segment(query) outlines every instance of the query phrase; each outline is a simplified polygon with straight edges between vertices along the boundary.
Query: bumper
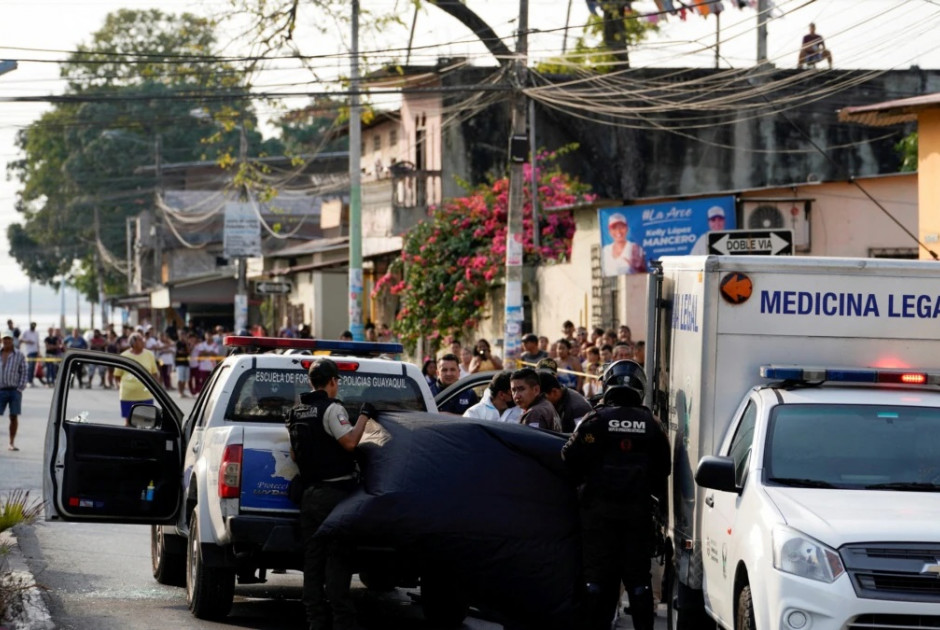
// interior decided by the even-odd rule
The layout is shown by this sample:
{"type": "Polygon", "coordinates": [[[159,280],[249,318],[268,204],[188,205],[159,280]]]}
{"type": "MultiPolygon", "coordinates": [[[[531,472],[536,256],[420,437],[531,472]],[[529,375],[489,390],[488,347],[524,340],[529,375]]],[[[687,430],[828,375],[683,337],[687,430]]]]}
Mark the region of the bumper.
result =
{"type": "Polygon", "coordinates": [[[227,532],[235,557],[239,558],[247,555],[282,556],[297,558],[303,557],[303,546],[299,522],[296,517],[290,518],[266,516],[250,516],[240,515],[229,518],[226,523],[227,532]]]}
{"type": "Polygon", "coordinates": [[[935,603],[866,599],[857,597],[848,575],[843,574],[831,585],[772,570],[758,582],[752,580],[755,596],[759,597],[758,591],[764,591],[762,601],[755,601],[755,613],[758,627],[775,628],[782,630],[847,630],[876,627],[888,627],[900,630],[909,628],[940,627],[940,602],[935,603]],[[887,626],[872,626],[870,619],[873,614],[879,617],[882,622],[890,622],[887,626]],[[919,617],[928,619],[937,625],[913,625],[919,617]]]}

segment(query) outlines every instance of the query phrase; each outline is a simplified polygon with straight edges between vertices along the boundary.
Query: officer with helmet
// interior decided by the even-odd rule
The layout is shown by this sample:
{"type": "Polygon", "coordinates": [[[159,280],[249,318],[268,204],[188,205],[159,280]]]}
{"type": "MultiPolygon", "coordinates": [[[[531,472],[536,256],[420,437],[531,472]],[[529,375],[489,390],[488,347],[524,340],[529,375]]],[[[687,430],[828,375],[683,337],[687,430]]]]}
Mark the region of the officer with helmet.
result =
{"type": "Polygon", "coordinates": [[[581,484],[580,495],[583,559],[585,630],[609,630],[616,609],[622,582],[629,597],[633,627],[637,630],[653,630],[655,617],[649,561],[653,553],[654,496],[665,506],[666,483],[671,467],[669,443],[660,423],[642,403],[646,382],[644,369],[632,360],[620,360],[609,365],[602,377],[605,390],[600,404],[583,419],[561,451],[562,458],[581,484]]]}

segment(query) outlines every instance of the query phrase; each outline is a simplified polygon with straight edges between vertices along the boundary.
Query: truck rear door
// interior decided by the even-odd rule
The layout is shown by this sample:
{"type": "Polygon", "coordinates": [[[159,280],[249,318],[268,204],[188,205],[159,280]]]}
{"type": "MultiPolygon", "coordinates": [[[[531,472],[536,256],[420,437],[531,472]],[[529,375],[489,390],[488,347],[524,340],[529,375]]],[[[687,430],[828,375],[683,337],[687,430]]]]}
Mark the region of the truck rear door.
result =
{"type": "Polygon", "coordinates": [[[163,389],[139,363],[123,356],[94,351],[69,351],[62,361],[56,382],[47,427],[43,465],[45,520],[89,521],[149,524],[168,524],[174,522],[180,506],[181,442],[181,412],[163,389]],[[82,389],[78,375],[93,370],[117,368],[125,371],[124,379],[136,379],[152,396],[152,403],[140,406],[131,412],[131,426],[126,426],[122,418],[118,391],[82,389]]]}

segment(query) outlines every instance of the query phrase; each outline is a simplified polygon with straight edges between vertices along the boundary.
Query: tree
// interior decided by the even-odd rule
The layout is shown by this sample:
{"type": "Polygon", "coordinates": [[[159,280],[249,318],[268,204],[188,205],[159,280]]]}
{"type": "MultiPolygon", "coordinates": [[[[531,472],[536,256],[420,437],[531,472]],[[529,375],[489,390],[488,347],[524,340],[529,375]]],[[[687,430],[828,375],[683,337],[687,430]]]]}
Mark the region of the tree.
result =
{"type": "MultiPolygon", "coordinates": [[[[435,210],[430,219],[419,224],[404,236],[402,254],[376,284],[372,296],[388,293],[399,296],[401,305],[392,328],[411,349],[420,337],[435,339],[448,335],[466,336],[480,321],[491,290],[500,285],[505,277],[506,240],[509,180],[505,178],[470,189],[466,196],[448,200],[435,210]]],[[[544,265],[567,261],[571,253],[571,242],[575,229],[570,207],[594,200],[586,186],[564,174],[554,163],[556,153],[543,153],[536,162],[544,166],[537,169],[539,207],[543,209],[538,221],[538,245],[533,238],[534,229],[530,190],[526,190],[523,212],[523,247],[525,263],[544,265]]],[[[527,182],[531,176],[531,166],[526,163],[524,170],[527,182]]]]}
{"type": "MultiPolygon", "coordinates": [[[[174,16],[155,11],[119,11],[108,16],[102,29],[92,35],[92,44],[80,47],[62,66],[62,75],[70,80],[62,101],[17,135],[17,146],[26,156],[8,167],[21,183],[16,206],[23,221],[8,228],[12,254],[31,279],[54,286],[78,261],[79,275],[70,279],[91,301],[97,301],[95,255],[113,251],[112,260],[124,260],[125,219],[151,207],[158,184],[155,163],[229,158],[238,150],[240,131],[227,121],[234,120],[245,129],[256,153],[261,143],[248,102],[241,96],[246,87],[233,67],[211,56],[215,40],[211,22],[188,14],[174,16]],[[208,125],[190,114],[196,108],[207,109],[222,120],[221,126],[208,125]]],[[[112,265],[105,276],[108,293],[123,293],[123,272],[112,265]]]]}

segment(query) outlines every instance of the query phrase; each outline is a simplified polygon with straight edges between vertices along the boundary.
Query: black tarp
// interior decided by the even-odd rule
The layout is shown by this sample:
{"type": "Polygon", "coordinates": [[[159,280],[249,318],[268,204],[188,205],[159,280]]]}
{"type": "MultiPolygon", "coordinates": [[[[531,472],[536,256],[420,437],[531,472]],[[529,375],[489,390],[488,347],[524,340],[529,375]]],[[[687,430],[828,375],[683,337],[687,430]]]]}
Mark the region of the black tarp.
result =
{"type": "Polygon", "coordinates": [[[359,448],[364,480],[362,488],[335,509],[319,531],[322,535],[337,534],[361,544],[389,546],[444,571],[469,595],[471,603],[524,623],[546,628],[569,628],[580,567],[580,545],[576,493],[559,456],[565,436],[525,426],[433,414],[383,412],[377,422],[370,422],[359,448]]]}

